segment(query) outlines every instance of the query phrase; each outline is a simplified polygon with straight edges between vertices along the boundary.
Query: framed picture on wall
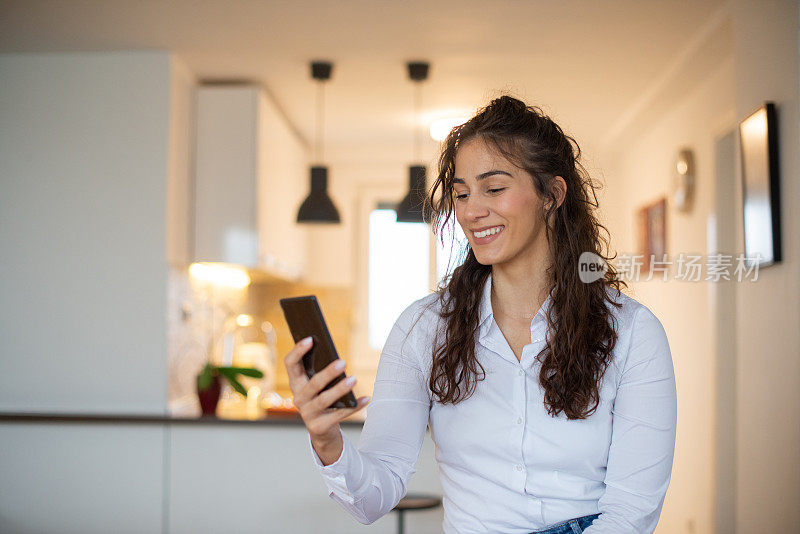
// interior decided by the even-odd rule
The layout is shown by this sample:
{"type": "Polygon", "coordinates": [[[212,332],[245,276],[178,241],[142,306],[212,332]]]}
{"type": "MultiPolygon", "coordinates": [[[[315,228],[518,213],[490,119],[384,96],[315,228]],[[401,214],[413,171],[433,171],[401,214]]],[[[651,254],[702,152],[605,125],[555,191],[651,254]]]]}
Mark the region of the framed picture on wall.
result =
{"type": "Polygon", "coordinates": [[[739,126],[742,170],[744,235],[746,263],[749,267],[758,264],[759,268],[780,262],[782,258],[780,216],[779,171],[777,129],[775,106],[772,102],[767,102],[742,121],[739,126]]]}
{"type": "Polygon", "coordinates": [[[639,254],[643,254],[642,267],[642,273],[649,274],[652,268],[651,261],[651,255],[657,261],[663,261],[666,254],[666,198],[663,197],[654,202],[638,209],[637,214],[638,228],[639,254]]]}

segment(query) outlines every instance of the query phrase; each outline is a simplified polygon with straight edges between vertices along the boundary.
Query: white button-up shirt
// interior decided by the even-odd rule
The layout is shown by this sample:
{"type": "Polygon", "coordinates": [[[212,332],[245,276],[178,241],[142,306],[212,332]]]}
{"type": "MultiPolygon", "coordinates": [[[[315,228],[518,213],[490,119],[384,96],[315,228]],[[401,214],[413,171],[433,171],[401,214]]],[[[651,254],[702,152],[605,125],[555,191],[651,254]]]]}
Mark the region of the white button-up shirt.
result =
{"type": "Polygon", "coordinates": [[[649,309],[632,298],[608,289],[622,308],[610,307],[619,337],[600,387],[600,402],[595,413],[583,420],[568,420],[562,412],[557,418],[547,414],[538,377],[541,364],[534,359],[545,344],[548,297],[530,324],[531,340],[518,360],[493,318],[490,295],[491,275],[483,289],[476,354],[486,373],[472,397],[455,405],[443,405],[433,400],[428,384],[436,332],[445,322],[438,317],[437,295],[432,294],[411,304],[399,317],[389,335],[380,358],[373,395],[357,449],[343,434],[344,450],[337,462],[324,467],[312,446],[311,453],[333,498],[361,523],[370,523],[389,512],[405,494],[428,425],[432,432],[443,490],[444,528],[445,533],[529,533],[580,516],[601,513],[584,534],[650,534],[657,524],[671,475],[676,432],[677,405],[673,365],[667,337],[661,323],[649,309]]]}

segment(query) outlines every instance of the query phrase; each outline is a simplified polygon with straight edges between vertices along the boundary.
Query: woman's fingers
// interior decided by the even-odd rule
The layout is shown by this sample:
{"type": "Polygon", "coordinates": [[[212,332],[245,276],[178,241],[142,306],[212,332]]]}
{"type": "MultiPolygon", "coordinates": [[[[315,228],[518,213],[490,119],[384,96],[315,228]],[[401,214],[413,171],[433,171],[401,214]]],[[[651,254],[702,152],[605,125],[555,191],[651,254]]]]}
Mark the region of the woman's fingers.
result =
{"type": "Polygon", "coordinates": [[[364,408],[369,403],[369,397],[362,397],[357,400],[357,406],[352,408],[344,408],[328,409],[332,404],[351,390],[356,382],[355,378],[341,380],[329,389],[322,389],[337,377],[343,374],[345,367],[345,360],[338,359],[328,365],[309,379],[306,374],[302,360],[313,344],[300,340],[284,359],[294,403],[309,432],[313,435],[324,436],[334,432],[339,421],[364,408]]]}
{"type": "Polygon", "coordinates": [[[290,388],[295,396],[300,390],[309,380],[306,374],[305,370],[301,361],[304,356],[312,346],[311,342],[306,343],[302,340],[294,346],[294,348],[285,356],[284,361],[289,381],[290,388]]]}
{"type": "Polygon", "coordinates": [[[324,430],[334,426],[354,413],[359,411],[369,404],[371,397],[367,396],[358,398],[356,407],[352,408],[340,408],[327,410],[314,419],[313,425],[315,426],[315,429],[321,429],[324,433],[324,430]]]}
{"type": "Polygon", "coordinates": [[[352,376],[340,381],[328,390],[323,391],[313,399],[314,408],[320,411],[324,410],[331,406],[336,400],[348,393],[354,386],[356,382],[356,376],[352,376]]]}
{"type": "Polygon", "coordinates": [[[326,385],[330,383],[333,379],[340,375],[344,372],[345,364],[344,360],[340,359],[336,359],[320,371],[313,375],[303,387],[295,395],[295,403],[299,408],[298,401],[302,403],[310,401],[320,393],[326,385]]]}

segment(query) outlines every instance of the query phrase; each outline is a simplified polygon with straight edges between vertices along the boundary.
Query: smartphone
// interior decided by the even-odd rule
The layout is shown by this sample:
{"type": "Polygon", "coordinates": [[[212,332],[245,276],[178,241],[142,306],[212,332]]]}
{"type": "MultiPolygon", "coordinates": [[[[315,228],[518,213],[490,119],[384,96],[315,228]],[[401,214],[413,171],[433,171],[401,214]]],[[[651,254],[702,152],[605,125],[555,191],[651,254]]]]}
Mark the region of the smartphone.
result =
{"type": "MultiPolygon", "coordinates": [[[[305,296],[281,299],[280,304],[295,343],[306,337],[311,336],[313,340],[313,344],[302,360],[305,371],[309,379],[339,357],[331,337],[316,296],[305,296]]],[[[357,407],[357,401],[352,391],[348,392],[329,407],[338,408],[357,407]]],[[[324,387],[323,391],[332,387],[347,376],[343,372],[324,387]]]]}

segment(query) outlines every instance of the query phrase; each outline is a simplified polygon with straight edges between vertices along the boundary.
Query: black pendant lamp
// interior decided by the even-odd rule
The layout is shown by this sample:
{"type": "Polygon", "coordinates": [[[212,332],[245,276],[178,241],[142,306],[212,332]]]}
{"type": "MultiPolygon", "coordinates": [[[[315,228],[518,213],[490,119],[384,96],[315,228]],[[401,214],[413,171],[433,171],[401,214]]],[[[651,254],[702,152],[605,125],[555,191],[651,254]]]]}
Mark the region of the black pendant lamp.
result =
{"type": "MultiPolygon", "coordinates": [[[[318,164],[311,167],[310,180],[310,193],[300,206],[297,216],[297,223],[340,223],[340,214],[327,192],[328,167],[318,164]]],[[[311,62],[312,78],[319,82],[317,94],[317,105],[315,157],[320,164],[323,160],[322,145],[324,122],[324,82],[331,78],[332,62],[311,62]]]]}
{"type": "MultiPolygon", "coordinates": [[[[409,166],[409,191],[396,207],[397,217],[397,222],[424,223],[423,214],[423,206],[426,201],[426,167],[418,164],[409,166]]],[[[428,78],[429,65],[427,62],[409,62],[407,65],[409,78],[415,83],[414,106],[414,159],[420,162],[420,146],[418,122],[417,120],[420,106],[422,82],[428,78]]]]}
{"type": "Polygon", "coordinates": [[[409,190],[407,194],[396,207],[397,217],[397,222],[409,222],[420,223],[424,222],[423,218],[422,207],[425,201],[426,187],[426,167],[421,165],[413,165],[409,167],[409,190]]]}

